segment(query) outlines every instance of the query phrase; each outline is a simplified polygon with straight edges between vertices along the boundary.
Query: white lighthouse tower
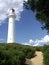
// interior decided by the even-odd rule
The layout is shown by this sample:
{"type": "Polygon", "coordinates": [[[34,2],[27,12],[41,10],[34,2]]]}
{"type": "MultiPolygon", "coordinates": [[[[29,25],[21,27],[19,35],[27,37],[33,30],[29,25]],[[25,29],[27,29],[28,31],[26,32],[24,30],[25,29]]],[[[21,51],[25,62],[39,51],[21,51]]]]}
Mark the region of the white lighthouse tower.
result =
{"type": "Polygon", "coordinates": [[[9,11],[9,15],[8,16],[9,20],[8,25],[8,32],[7,43],[15,43],[15,17],[16,19],[15,11],[12,7],[9,11]]]}

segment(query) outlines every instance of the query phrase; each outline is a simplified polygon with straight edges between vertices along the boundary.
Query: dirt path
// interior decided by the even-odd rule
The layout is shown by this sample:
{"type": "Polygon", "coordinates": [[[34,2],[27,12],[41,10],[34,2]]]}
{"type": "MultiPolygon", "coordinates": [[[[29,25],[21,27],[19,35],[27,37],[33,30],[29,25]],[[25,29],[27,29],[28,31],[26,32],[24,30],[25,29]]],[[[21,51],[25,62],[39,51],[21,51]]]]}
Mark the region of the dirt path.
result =
{"type": "Polygon", "coordinates": [[[36,56],[34,58],[28,59],[27,60],[27,64],[30,65],[43,65],[43,57],[42,52],[36,52],[36,56]]]}

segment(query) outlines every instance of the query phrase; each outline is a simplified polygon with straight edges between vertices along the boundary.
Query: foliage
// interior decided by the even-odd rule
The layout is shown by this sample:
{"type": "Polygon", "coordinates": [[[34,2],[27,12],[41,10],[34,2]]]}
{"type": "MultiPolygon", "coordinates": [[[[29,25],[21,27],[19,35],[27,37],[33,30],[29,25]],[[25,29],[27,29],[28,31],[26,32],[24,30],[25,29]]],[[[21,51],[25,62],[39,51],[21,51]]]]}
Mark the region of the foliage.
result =
{"type": "Polygon", "coordinates": [[[49,45],[45,45],[42,47],[42,51],[43,53],[47,51],[46,50],[49,48],[49,45]]]}
{"type": "Polygon", "coordinates": [[[49,45],[44,45],[41,49],[41,50],[43,53],[43,64],[45,65],[49,65],[49,45]]]}
{"type": "Polygon", "coordinates": [[[23,49],[24,54],[25,52],[25,57],[28,58],[33,58],[35,55],[35,49],[32,47],[28,46],[24,46],[23,49]]]}
{"type": "Polygon", "coordinates": [[[22,65],[21,62],[22,64],[25,60],[25,56],[23,52],[21,51],[15,50],[17,49],[11,49],[13,48],[9,49],[2,49],[4,48],[0,49],[0,65],[22,65]]]}
{"type": "Polygon", "coordinates": [[[26,59],[24,58],[30,58],[34,56],[35,55],[35,51],[32,47],[28,46],[20,45],[21,44],[17,44],[13,43],[15,44],[0,44],[0,65],[25,65],[25,61],[26,59]]]}
{"type": "Polygon", "coordinates": [[[34,47],[36,51],[42,51],[43,46],[42,48],[42,46],[37,46],[35,47],[34,47]]]}
{"type": "Polygon", "coordinates": [[[47,65],[49,65],[49,47],[44,53],[43,55],[44,59],[42,60],[44,60],[44,64],[47,65]]]}

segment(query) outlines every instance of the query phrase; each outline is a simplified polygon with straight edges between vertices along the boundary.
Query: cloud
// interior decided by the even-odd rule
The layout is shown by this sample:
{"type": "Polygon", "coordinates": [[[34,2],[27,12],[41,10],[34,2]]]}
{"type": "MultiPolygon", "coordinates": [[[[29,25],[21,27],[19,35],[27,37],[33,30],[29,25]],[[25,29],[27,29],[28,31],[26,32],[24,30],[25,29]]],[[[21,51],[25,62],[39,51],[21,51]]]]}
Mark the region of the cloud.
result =
{"type": "Polygon", "coordinates": [[[38,40],[33,40],[31,39],[27,42],[22,44],[26,45],[35,46],[43,46],[45,44],[49,45],[49,35],[45,35],[44,37],[39,40],[37,39],[38,40]]]}
{"type": "Polygon", "coordinates": [[[29,43],[33,43],[34,42],[31,38],[29,41],[29,43]]]}
{"type": "MultiPolygon", "coordinates": [[[[21,12],[23,11],[23,5],[24,1],[28,1],[26,0],[11,0],[13,1],[9,0],[0,0],[0,21],[5,20],[6,17],[7,19],[8,9],[13,8],[15,9],[16,17],[17,15],[16,20],[18,20],[20,19],[21,12]]],[[[0,22],[0,24],[2,23],[4,22],[0,22]]]]}

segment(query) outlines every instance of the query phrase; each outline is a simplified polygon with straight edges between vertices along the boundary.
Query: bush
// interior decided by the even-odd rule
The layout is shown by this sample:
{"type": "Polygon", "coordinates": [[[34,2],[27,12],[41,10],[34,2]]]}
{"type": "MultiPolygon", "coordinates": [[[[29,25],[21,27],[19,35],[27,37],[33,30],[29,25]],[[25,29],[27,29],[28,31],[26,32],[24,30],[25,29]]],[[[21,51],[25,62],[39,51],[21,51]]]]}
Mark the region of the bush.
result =
{"type": "Polygon", "coordinates": [[[42,51],[43,53],[47,51],[46,50],[49,48],[49,45],[45,45],[42,47],[42,51]]]}
{"type": "Polygon", "coordinates": [[[29,59],[34,57],[35,55],[35,49],[33,47],[25,46],[23,48],[23,52],[25,53],[25,57],[29,59]]]}
{"type": "Polygon", "coordinates": [[[21,45],[17,44],[0,44],[0,65],[25,65],[25,61],[26,59],[24,58],[30,58],[34,56],[35,55],[35,51],[32,47],[28,46],[21,45]]]}
{"type": "Polygon", "coordinates": [[[44,59],[43,60],[45,65],[49,65],[49,48],[44,52],[43,57],[44,59]]]}
{"type": "Polygon", "coordinates": [[[5,51],[1,50],[0,51],[0,65],[22,65],[22,62],[24,65],[25,57],[25,56],[23,52],[21,51],[15,50],[17,51],[13,50],[3,50],[5,51]]]}
{"type": "Polygon", "coordinates": [[[35,47],[34,47],[36,51],[42,51],[42,46],[40,47],[41,46],[37,46],[35,47]]]}

